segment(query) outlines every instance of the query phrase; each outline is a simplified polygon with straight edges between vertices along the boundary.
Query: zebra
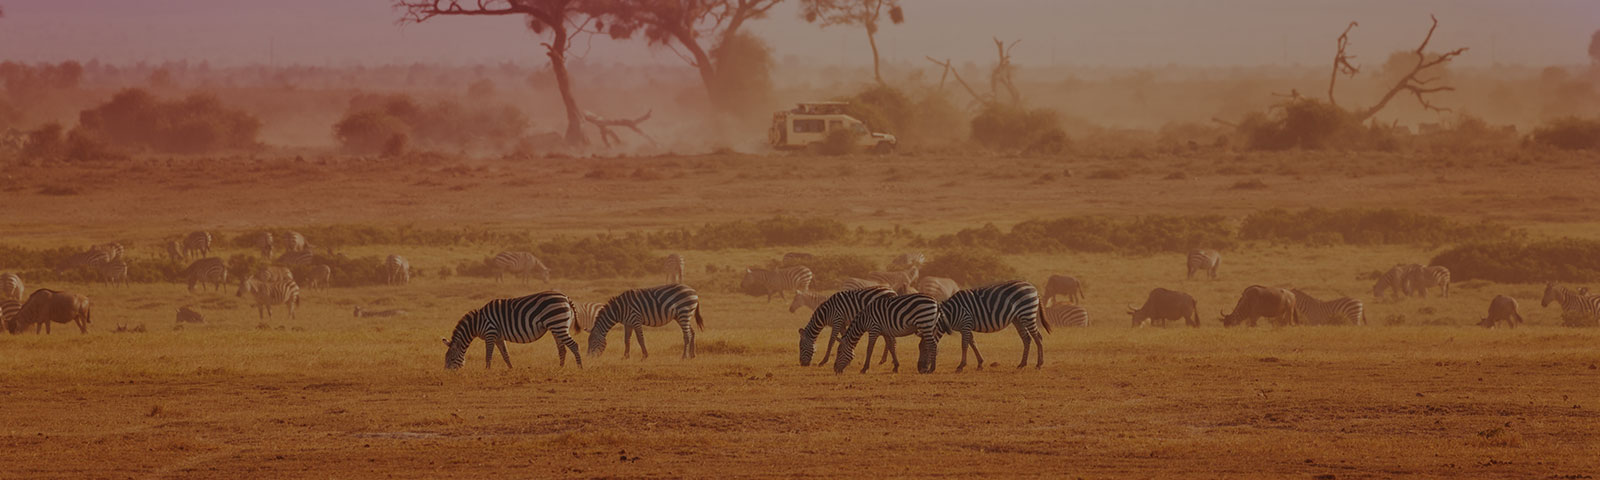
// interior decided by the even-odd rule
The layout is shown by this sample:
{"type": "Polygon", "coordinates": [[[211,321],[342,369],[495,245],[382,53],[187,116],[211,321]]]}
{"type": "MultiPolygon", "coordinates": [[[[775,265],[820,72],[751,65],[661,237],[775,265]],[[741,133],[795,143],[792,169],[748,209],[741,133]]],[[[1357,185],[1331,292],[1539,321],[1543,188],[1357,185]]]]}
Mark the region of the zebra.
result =
{"type": "Polygon", "coordinates": [[[949,278],[941,277],[925,276],[918,280],[915,289],[918,293],[928,294],[937,300],[943,302],[960,290],[959,286],[955,280],[949,278]]]}
{"type": "Polygon", "coordinates": [[[187,305],[181,307],[177,310],[175,323],[204,323],[204,316],[187,305]]]}
{"type": "Polygon", "coordinates": [[[166,244],[166,249],[169,256],[169,259],[175,262],[183,260],[187,258],[183,253],[181,249],[181,243],[176,240],[169,240],[166,244]]]}
{"type": "Polygon", "coordinates": [[[261,253],[263,259],[272,259],[274,248],[274,239],[273,234],[269,231],[263,231],[256,235],[255,244],[261,253]]]}
{"type": "Polygon", "coordinates": [[[305,281],[307,288],[327,288],[331,277],[331,268],[327,265],[321,264],[311,266],[306,272],[305,281]]]}
{"type": "Polygon", "coordinates": [[[592,329],[594,324],[595,319],[604,303],[582,302],[573,302],[574,318],[572,328],[572,332],[579,332],[592,329]]]}
{"type": "Polygon", "coordinates": [[[886,348],[894,362],[893,371],[897,373],[899,364],[897,356],[894,352],[895,338],[915,334],[921,338],[917,368],[919,373],[934,373],[936,366],[938,342],[942,334],[941,325],[943,321],[939,302],[925,294],[881,296],[866,305],[841,336],[834,367],[835,373],[841,373],[854,359],[853,349],[864,333],[869,336],[861,374],[869,369],[872,351],[878,337],[884,337],[886,348]]]}
{"type": "Polygon", "coordinates": [[[888,285],[874,280],[851,277],[847,277],[841,284],[840,289],[842,291],[855,290],[888,285]]]}
{"type": "Polygon", "coordinates": [[[560,365],[564,366],[567,351],[571,351],[576,364],[582,368],[577,342],[569,335],[568,328],[572,318],[571,302],[565,295],[557,292],[543,292],[521,297],[491,300],[483,306],[467,313],[458,321],[450,337],[441,340],[447,348],[444,368],[452,370],[460,368],[464,363],[465,351],[475,339],[482,338],[486,346],[486,368],[491,368],[494,351],[497,345],[508,369],[512,367],[504,342],[532,343],[549,331],[556,343],[560,365]]]}
{"type": "Polygon", "coordinates": [[[310,246],[303,235],[295,231],[285,231],[279,240],[286,252],[293,252],[310,251],[310,246]]]}
{"type": "Polygon", "coordinates": [[[13,326],[12,324],[20,312],[22,305],[19,300],[13,299],[0,299],[0,327],[14,333],[20,331],[21,325],[13,326]]]}
{"type": "Polygon", "coordinates": [[[393,285],[402,285],[409,284],[410,276],[410,267],[409,263],[405,258],[395,254],[391,254],[385,259],[384,266],[386,273],[386,284],[393,285]]]}
{"type": "Polygon", "coordinates": [[[531,253],[523,251],[506,251],[484,260],[487,265],[496,271],[496,282],[501,281],[505,273],[512,273],[526,282],[535,272],[540,274],[544,282],[549,283],[550,269],[531,253]]]}
{"type": "Polygon", "coordinates": [[[381,318],[388,317],[405,316],[408,312],[402,309],[368,310],[358,305],[353,308],[353,316],[356,318],[381,318]]]}
{"type": "Polygon", "coordinates": [[[1441,297],[1449,297],[1450,273],[1446,267],[1440,266],[1428,266],[1409,271],[1403,279],[1409,295],[1413,293],[1426,299],[1428,288],[1437,286],[1441,288],[1441,297]]]}
{"type": "Polygon", "coordinates": [[[1214,250],[1202,250],[1198,249],[1190,252],[1187,258],[1187,279],[1192,280],[1196,272],[1201,271],[1206,271],[1211,279],[1216,279],[1217,275],[1217,269],[1220,264],[1220,253],[1214,250]]]}
{"type": "Polygon", "coordinates": [[[98,251],[103,253],[108,261],[114,261],[121,258],[125,251],[124,247],[120,243],[112,242],[109,243],[91,246],[90,250],[98,251]]]}
{"type": "Polygon", "coordinates": [[[1089,317],[1086,310],[1081,306],[1073,304],[1061,304],[1041,309],[1041,324],[1056,327],[1089,327],[1089,317]]]}
{"type": "Polygon", "coordinates": [[[1401,293],[1409,297],[1412,293],[1406,281],[1410,277],[1412,272],[1424,268],[1419,264],[1397,264],[1386,272],[1378,276],[1372,289],[1373,296],[1377,299],[1382,299],[1384,290],[1390,290],[1390,298],[1397,299],[1401,293]]]}
{"type": "Polygon", "coordinates": [[[690,326],[690,319],[703,331],[704,327],[700,311],[699,296],[693,288],[680,284],[671,284],[650,288],[627,290],[609,300],[598,312],[589,334],[589,355],[596,358],[606,349],[606,337],[609,330],[615,324],[622,324],[625,330],[624,340],[625,350],[623,358],[629,358],[628,345],[630,334],[635,335],[641,350],[641,362],[649,356],[643,338],[643,327],[663,326],[670,322],[676,321],[682,330],[684,342],[682,358],[686,359],[695,358],[694,330],[690,326]]]}
{"type": "Polygon", "coordinates": [[[921,267],[925,265],[926,261],[926,257],[920,253],[904,253],[893,258],[890,263],[891,269],[904,271],[914,267],[921,267]]]}
{"type": "Polygon", "coordinates": [[[666,256],[663,260],[663,270],[667,277],[667,283],[671,284],[684,282],[685,263],[684,257],[677,253],[673,253],[666,256]]]}
{"type": "Polygon", "coordinates": [[[277,265],[262,266],[254,275],[255,279],[266,282],[277,282],[283,280],[294,280],[294,276],[291,270],[285,266],[277,265]]]}
{"type": "Polygon", "coordinates": [[[106,251],[91,248],[91,249],[74,254],[69,256],[58,263],[54,270],[57,274],[61,274],[68,270],[83,267],[94,268],[103,263],[109,263],[111,260],[106,251]]]}
{"type": "Polygon", "coordinates": [[[1295,298],[1295,306],[1307,323],[1311,325],[1335,325],[1339,324],[1366,325],[1367,321],[1363,303],[1359,300],[1348,297],[1343,297],[1328,301],[1322,301],[1299,289],[1290,290],[1295,298]]]}
{"type": "Polygon", "coordinates": [[[1593,321],[1600,317],[1600,295],[1582,295],[1566,287],[1548,281],[1541,302],[1541,307],[1547,307],[1553,302],[1559,303],[1563,311],[1563,317],[1573,314],[1578,314],[1586,321],[1593,321]]]}
{"type": "Polygon", "coordinates": [[[0,299],[23,300],[24,284],[20,276],[14,273],[7,272],[0,275],[0,299]]]}
{"type": "Polygon", "coordinates": [[[1074,277],[1063,275],[1051,275],[1047,280],[1042,296],[1044,306],[1049,307],[1053,302],[1055,297],[1059,295],[1066,295],[1071,303],[1078,305],[1085,296],[1083,283],[1074,277]]]}
{"type": "Polygon", "coordinates": [[[812,271],[803,265],[775,270],[748,268],[741,282],[741,289],[748,292],[759,291],[764,292],[769,303],[773,294],[777,294],[781,298],[786,298],[783,293],[786,289],[798,292],[808,292],[814,277],[812,271]]]}
{"type": "Polygon", "coordinates": [[[815,310],[825,301],[830,297],[828,295],[805,292],[796,292],[793,297],[789,310],[792,313],[796,312],[800,307],[807,307],[815,310]]]}
{"type": "MultiPolygon", "coordinates": [[[[1030,343],[1038,349],[1036,368],[1042,368],[1043,360],[1042,336],[1039,332],[1039,296],[1036,287],[1024,281],[1012,281],[989,286],[961,291],[939,305],[942,321],[939,326],[943,334],[960,333],[962,338],[962,362],[955,368],[958,373],[966,367],[966,351],[969,347],[977,358],[978,370],[982,370],[984,361],[973,340],[973,332],[986,333],[997,332],[1010,326],[1015,326],[1022,341],[1023,350],[1022,359],[1017,368],[1022,368],[1027,365],[1030,343]]],[[[1044,323],[1045,330],[1050,331],[1049,323],[1044,323]]]]}
{"type": "Polygon", "coordinates": [[[188,234],[181,240],[181,246],[184,257],[188,257],[194,253],[202,257],[209,254],[211,250],[213,239],[212,235],[208,232],[204,231],[196,231],[188,234]]]}
{"type": "Polygon", "coordinates": [[[215,257],[207,257],[195,261],[188,266],[184,272],[184,276],[188,282],[188,290],[192,293],[198,283],[203,288],[206,283],[212,283],[216,289],[220,291],[222,284],[227,283],[228,270],[222,259],[215,257]]]}
{"type": "Polygon", "coordinates": [[[884,284],[889,286],[897,291],[903,292],[909,290],[918,278],[919,272],[917,266],[912,266],[909,268],[901,271],[881,272],[872,272],[867,274],[867,278],[884,284]]]}
{"type": "Polygon", "coordinates": [[[271,306],[284,303],[287,307],[289,318],[295,318],[294,313],[300,302],[299,288],[292,278],[280,278],[272,280],[263,280],[253,277],[247,277],[241,283],[236,296],[243,297],[246,292],[251,294],[258,309],[258,318],[262,319],[271,316],[271,306]]]}
{"type": "Polygon", "coordinates": [[[877,299],[896,295],[893,290],[881,286],[840,292],[832,295],[816,307],[807,325],[799,330],[800,337],[799,350],[801,366],[810,366],[814,352],[817,337],[825,326],[830,328],[828,344],[818,365],[826,365],[835,344],[864,308],[877,299]]]}
{"type": "Polygon", "coordinates": [[[303,266],[312,264],[315,260],[315,255],[312,251],[307,250],[303,251],[287,251],[277,259],[274,263],[289,266],[303,266]]]}
{"type": "Polygon", "coordinates": [[[110,261],[98,262],[91,267],[97,272],[102,283],[109,285],[118,285],[127,286],[128,280],[128,265],[126,261],[122,260],[114,260],[110,261]]]}

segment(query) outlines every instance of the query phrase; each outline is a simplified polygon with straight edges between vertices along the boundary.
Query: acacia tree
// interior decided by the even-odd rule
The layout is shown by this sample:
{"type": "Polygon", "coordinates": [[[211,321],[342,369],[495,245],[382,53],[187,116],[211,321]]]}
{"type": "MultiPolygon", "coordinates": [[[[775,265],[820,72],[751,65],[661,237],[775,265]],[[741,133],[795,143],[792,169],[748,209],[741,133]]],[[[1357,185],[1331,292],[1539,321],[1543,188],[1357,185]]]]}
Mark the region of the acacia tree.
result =
{"type": "Polygon", "coordinates": [[[714,61],[712,52],[719,46],[727,45],[738,36],[745,22],[763,17],[782,0],[589,0],[584,12],[608,23],[606,32],[614,39],[627,39],[641,33],[650,45],[679,46],[686,52],[673,51],[697,70],[709,97],[716,105],[721,94],[718,87],[718,72],[721,67],[714,61]]]}
{"type": "Polygon", "coordinates": [[[885,8],[893,25],[904,23],[903,11],[899,0],[802,0],[802,16],[808,23],[815,23],[824,28],[839,25],[859,25],[865,28],[873,57],[874,77],[879,84],[885,84],[880,72],[880,55],[875,39],[878,28],[878,23],[885,8]]]}
{"type": "Polygon", "coordinates": [[[550,41],[541,43],[550,62],[566,112],[567,122],[566,140],[569,145],[580,146],[589,144],[582,127],[583,117],[572,90],[570,76],[566,66],[566,55],[577,35],[585,32],[595,18],[583,12],[584,1],[578,0],[475,0],[469,5],[463,7],[461,0],[398,0],[392,5],[402,12],[401,24],[413,23],[418,24],[439,16],[494,16],[521,15],[525,17],[529,29],[538,34],[550,33],[550,41]]]}
{"type": "MultiPolygon", "coordinates": [[[[1427,100],[1429,94],[1456,90],[1453,86],[1433,84],[1441,77],[1424,77],[1424,74],[1437,67],[1441,67],[1469,49],[1464,47],[1438,54],[1429,54],[1426,50],[1438,25],[1437,18],[1430,15],[1432,23],[1425,37],[1416,49],[1410,52],[1416,58],[1407,69],[1402,64],[1390,70],[1396,70],[1396,82],[1377,103],[1370,107],[1351,111],[1357,121],[1364,121],[1382,110],[1394,97],[1403,92],[1411,93],[1425,109],[1439,112],[1445,112],[1451,109],[1436,106],[1427,100]]],[[[1329,92],[1330,103],[1332,105],[1334,86],[1340,72],[1353,76],[1357,69],[1348,64],[1344,50],[1348,43],[1348,32],[1357,25],[1353,21],[1339,37],[1338,41],[1333,74],[1330,79],[1329,92]]],[[[1396,63],[1393,58],[1390,63],[1396,63]]]]}

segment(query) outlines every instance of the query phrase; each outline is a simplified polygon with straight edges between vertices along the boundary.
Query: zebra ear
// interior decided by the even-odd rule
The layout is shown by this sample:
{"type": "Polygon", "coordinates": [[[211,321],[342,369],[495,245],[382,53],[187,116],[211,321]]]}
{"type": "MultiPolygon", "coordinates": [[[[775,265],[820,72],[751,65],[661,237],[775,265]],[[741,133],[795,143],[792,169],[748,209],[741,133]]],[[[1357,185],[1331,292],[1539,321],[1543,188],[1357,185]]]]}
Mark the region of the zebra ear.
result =
{"type": "Polygon", "coordinates": [[[446,347],[450,346],[450,342],[448,338],[441,337],[442,344],[443,343],[446,347]]]}

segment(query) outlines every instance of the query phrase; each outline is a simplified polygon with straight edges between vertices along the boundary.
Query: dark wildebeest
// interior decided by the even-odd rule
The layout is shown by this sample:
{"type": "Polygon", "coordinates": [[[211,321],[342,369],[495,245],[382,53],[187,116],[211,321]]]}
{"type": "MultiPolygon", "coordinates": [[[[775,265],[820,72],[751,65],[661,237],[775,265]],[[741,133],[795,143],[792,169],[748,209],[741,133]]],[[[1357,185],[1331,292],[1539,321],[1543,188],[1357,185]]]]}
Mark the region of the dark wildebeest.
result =
{"type": "Polygon", "coordinates": [[[1050,306],[1057,295],[1066,295],[1071,303],[1078,304],[1085,295],[1082,283],[1074,277],[1063,275],[1051,275],[1047,281],[1041,297],[1046,307],[1050,306]]]}
{"type": "Polygon", "coordinates": [[[1518,303],[1515,299],[1502,295],[1498,295],[1491,300],[1489,308],[1488,316],[1480,321],[1477,325],[1489,328],[1495,327],[1500,321],[1505,321],[1510,328],[1514,328],[1524,320],[1518,312],[1518,303]]]}
{"type": "Polygon", "coordinates": [[[88,297],[75,293],[45,289],[38,289],[30,296],[13,319],[5,326],[8,332],[14,334],[19,333],[30,325],[35,326],[36,334],[42,329],[45,334],[50,333],[50,323],[75,323],[83,334],[87,332],[87,325],[91,323],[88,297]]]}
{"type": "Polygon", "coordinates": [[[1150,292],[1144,305],[1138,309],[1134,309],[1129,305],[1127,311],[1131,315],[1133,327],[1139,327],[1147,321],[1156,326],[1165,326],[1166,321],[1183,319],[1188,326],[1199,327],[1200,321],[1197,311],[1197,302],[1189,295],[1185,293],[1161,288],[1156,288],[1150,292]]]}
{"type": "Polygon", "coordinates": [[[1244,290],[1232,313],[1221,313],[1223,325],[1229,327],[1247,322],[1249,326],[1254,327],[1258,318],[1265,317],[1275,326],[1296,325],[1300,323],[1298,310],[1295,303],[1295,297],[1289,290],[1258,285],[1253,285],[1244,290]]]}

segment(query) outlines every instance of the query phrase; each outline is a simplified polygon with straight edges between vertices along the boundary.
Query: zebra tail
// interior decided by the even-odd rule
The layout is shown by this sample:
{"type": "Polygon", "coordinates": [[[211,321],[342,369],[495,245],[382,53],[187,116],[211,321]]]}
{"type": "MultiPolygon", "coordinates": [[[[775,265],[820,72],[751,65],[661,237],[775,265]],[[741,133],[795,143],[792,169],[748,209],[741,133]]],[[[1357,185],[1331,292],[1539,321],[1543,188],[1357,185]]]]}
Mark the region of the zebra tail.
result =
{"type": "Polygon", "coordinates": [[[700,307],[696,306],[694,314],[694,319],[696,324],[701,332],[705,331],[704,330],[704,326],[703,319],[700,312],[700,307]]]}
{"type": "Polygon", "coordinates": [[[1035,316],[1038,324],[1042,325],[1046,333],[1053,333],[1050,324],[1047,320],[1042,313],[1036,312],[1035,316]]]}

